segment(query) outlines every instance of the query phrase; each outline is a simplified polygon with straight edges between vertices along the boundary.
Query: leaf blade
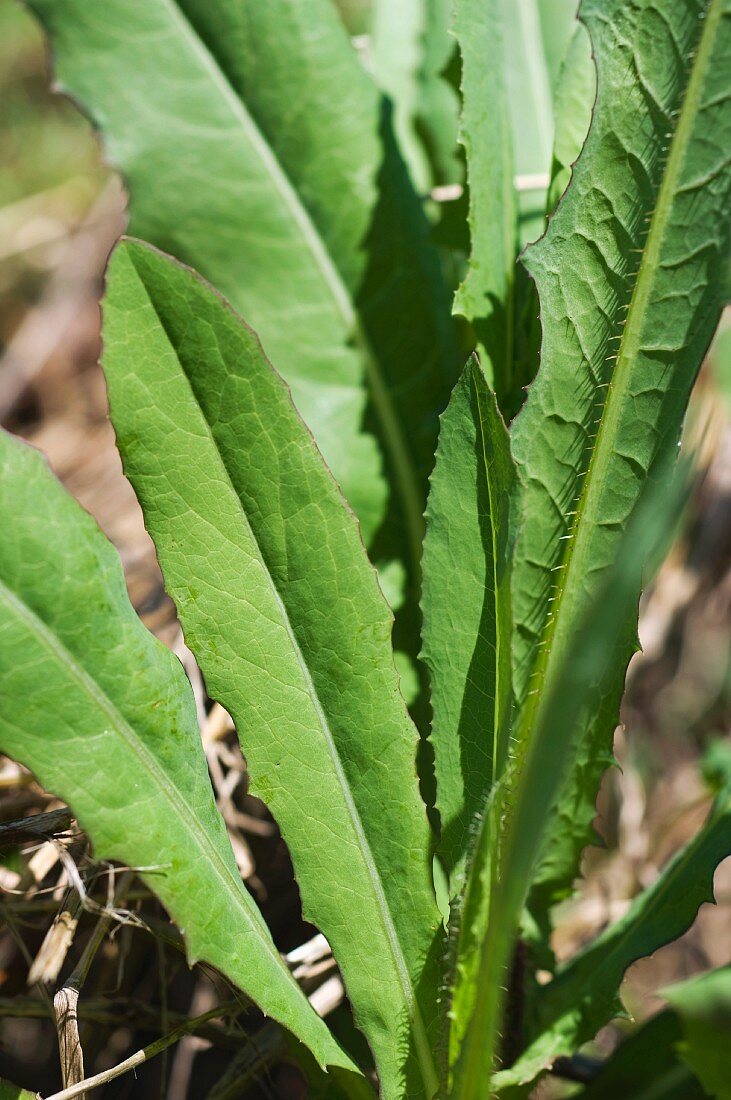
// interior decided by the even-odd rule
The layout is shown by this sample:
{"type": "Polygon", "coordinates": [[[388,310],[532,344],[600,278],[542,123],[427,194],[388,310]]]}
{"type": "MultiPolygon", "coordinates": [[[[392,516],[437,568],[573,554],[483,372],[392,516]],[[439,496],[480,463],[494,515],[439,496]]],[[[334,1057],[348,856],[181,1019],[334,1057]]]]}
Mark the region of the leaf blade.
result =
{"type": "Polygon", "coordinates": [[[210,692],[232,713],[251,769],[252,788],[271,806],[292,852],[305,909],[332,943],[359,1021],[373,1045],[386,1094],[394,1096],[405,1071],[400,1043],[408,1040],[414,1049],[405,1061],[424,1079],[411,1085],[417,1095],[433,1086],[428,1028],[421,1016],[436,996],[436,980],[427,965],[439,924],[429,868],[430,838],[415,776],[416,735],[400,698],[390,648],[390,620],[349,511],[253,333],[193,274],[137,242],[125,242],[112,259],[105,309],[105,366],[113,420],[125,468],[142,504],[168,587],[210,692]],[[382,790],[399,794],[383,804],[382,790]]]}
{"type": "MultiPolygon", "coordinates": [[[[582,5],[599,67],[599,91],[589,138],[546,236],[529,251],[527,264],[538,284],[544,327],[543,367],[513,428],[513,451],[526,483],[523,529],[516,547],[514,602],[517,628],[515,645],[516,693],[521,712],[516,732],[519,753],[526,751],[537,716],[581,610],[609,566],[640,487],[655,467],[674,452],[690,387],[715,326],[720,306],[720,275],[727,232],[724,212],[730,176],[723,149],[731,125],[722,77],[729,54],[729,10],[725,0],[670,6],[667,21],[652,0],[638,8],[590,3],[582,5]],[[600,177],[608,215],[599,225],[583,221],[600,177]],[[618,144],[634,165],[632,180],[616,170],[618,144]],[[653,84],[659,98],[654,101],[642,77],[648,67],[663,77],[653,84]],[[639,268],[629,263],[635,241],[641,244],[639,268]],[[663,149],[668,125],[673,133],[666,159],[663,149]]],[[[575,769],[565,801],[577,807],[575,826],[555,819],[552,862],[538,873],[543,908],[569,890],[581,849],[588,843],[596,788],[608,760],[626,664],[635,642],[628,630],[624,656],[598,692],[593,707],[598,719],[582,718],[576,749],[586,767],[575,769]]]]}
{"type": "Polygon", "coordinates": [[[455,1034],[451,1066],[451,1100],[478,1100],[484,1079],[492,1079],[506,981],[521,914],[532,880],[535,865],[543,849],[545,830],[571,756],[571,733],[586,703],[622,651],[627,623],[636,612],[637,592],[645,558],[669,541],[684,496],[686,483],[679,479],[671,494],[645,495],[624,537],[617,559],[573,636],[550,695],[540,713],[540,723],[524,762],[511,758],[502,782],[497,785],[482,817],[466,879],[464,906],[465,918],[459,928],[452,1002],[459,1007],[451,1026],[455,1034]]]}
{"type": "Polygon", "coordinates": [[[177,660],[141,625],[129,602],[118,556],[91,520],[55,481],[37,452],[1,433],[2,503],[15,537],[0,540],[0,645],[5,673],[0,712],[0,734],[4,750],[28,765],[42,782],[68,800],[94,842],[98,858],[113,858],[138,868],[185,934],[190,961],[202,958],[216,966],[314,1050],[321,1064],[349,1064],[286,971],[258,910],[241,881],[222,822],[215,807],[199,735],[191,689],[177,660]]]}
{"type": "Polygon", "coordinates": [[[515,477],[506,429],[478,360],[470,360],[441,420],[440,437],[427,508],[427,532],[424,546],[422,607],[424,619],[422,657],[430,671],[433,718],[430,740],[434,748],[438,807],[442,828],[440,852],[450,874],[464,862],[474,817],[484,806],[489,790],[502,773],[507,756],[507,724],[511,698],[510,636],[511,632],[509,510],[515,477]]]}

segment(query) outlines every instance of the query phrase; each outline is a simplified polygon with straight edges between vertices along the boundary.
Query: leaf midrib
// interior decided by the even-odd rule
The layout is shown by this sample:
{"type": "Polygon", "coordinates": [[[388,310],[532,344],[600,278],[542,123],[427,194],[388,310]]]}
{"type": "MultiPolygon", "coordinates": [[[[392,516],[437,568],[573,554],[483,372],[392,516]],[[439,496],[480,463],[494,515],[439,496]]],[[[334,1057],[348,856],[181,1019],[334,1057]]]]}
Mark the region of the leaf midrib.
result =
{"type": "Polygon", "coordinates": [[[422,1076],[430,1096],[437,1090],[438,1082],[425,1026],[377,865],[366,834],[358,808],[352,795],[329,722],[291,621],[287,606],[275,582],[217,441],[211,424],[177,353],[172,335],[168,330],[165,321],[138,275],[147,299],[156,316],[185,379],[192,399],[199,411],[209,442],[219,462],[235,503],[235,507],[256,551],[268,586],[286,632],[324,739],[363,860],[377,903],[376,907],[390,951],[406,1007],[422,1076]]]}
{"type": "Polygon", "coordinates": [[[285,973],[289,974],[288,969],[259,927],[260,915],[246,905],[245,888],[206,833],[199,825],[191,806],[181,795],[153,755],[106,693],[81,664],[56,633],[18,596],[0,578],[0,597],[9,609],[38,639],[54,661],[74,680],[88,698],[109,720],[111,726],[125,742],[134,756],[139,760],[142,772],[152,776],[162,797],[171,807],[174,819],[178,818],[186,824],[187,831],[202,854],[206,865],[212,869],[222,884],[227,894],[234,894],[237,906],[245,911],[269,957],[277,959],[285,973]]]}
{"type": "Polygon", "coordinates": [[[698,47],[690,67],[690,74],[669,150],[619,345],[616,362],[572,524],[569,529],[551,607],[538,643],[539,657],[529,680],[541,686],[528,691],[516,738],[519,745],[527,746],[531,729],[535,728],[541,707],[549,693],[555,670],[559,668],[571,636],[571,610],[577,599],[577,586],[572,578],[585,575],[590,564],[597,506],[614,448],[616,429],[622,414],[634,356],[637,350],[660,254],[673,204],[685,152],[692,133],[693,124],[721,10],[722,0],[709,0],[698,47]]]}
{"type": "Polygon", "coordinates": [[[268,175],[311,253],[346,327],[360,346],[373,400],[383,427],[384,436],[397,476],[409,533],[409,549],[414,575],[418,577],[423,533],[423,518],[416,469],[389,390],[351,300],[350,294],[314,222],[269,144],[224,72],[214,54],[203,41],[192,23],[175,0],[161,0],[180,28],[183,36],[190,44],[257,153],[268,175]]]}

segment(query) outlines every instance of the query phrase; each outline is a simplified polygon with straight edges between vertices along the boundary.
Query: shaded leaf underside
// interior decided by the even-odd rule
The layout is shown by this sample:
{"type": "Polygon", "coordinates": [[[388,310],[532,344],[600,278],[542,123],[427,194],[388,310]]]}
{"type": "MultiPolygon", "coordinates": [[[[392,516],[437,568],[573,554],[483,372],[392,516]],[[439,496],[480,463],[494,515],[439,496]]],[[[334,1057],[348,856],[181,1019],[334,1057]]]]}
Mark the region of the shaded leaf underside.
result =
{"type": "Polygon", "coordinates": [[[379,93],[363,71],[332,4],[325,0],[270,0],[265,4],[199,0],[111,0],[101,8],[81,0],[31,0],[51,39],[59,81],[86,108],[101,131],[111,162],[121,168],[130,189],[130,230],[192,265],[222,291],[256,329],[270,357],[291,386],[296,403],[359,518],[369,545],[383,526],[376,551],[381,561],[401,557],[416,578],[427,476],[431,465],[437,416],[454,377],[454,349],[448,302],[423,214],[395,150],[379,93]]]}

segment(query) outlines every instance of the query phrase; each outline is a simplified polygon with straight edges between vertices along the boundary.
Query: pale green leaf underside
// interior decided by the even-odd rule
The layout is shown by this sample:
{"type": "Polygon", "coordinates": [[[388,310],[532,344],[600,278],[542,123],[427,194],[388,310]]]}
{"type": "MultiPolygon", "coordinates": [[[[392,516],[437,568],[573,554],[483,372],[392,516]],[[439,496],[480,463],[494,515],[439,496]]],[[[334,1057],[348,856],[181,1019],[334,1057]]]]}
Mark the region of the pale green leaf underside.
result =
{"type": "Polygon", "coordinates": [[[372,20],[372,31],[367,61],[376,81],[393,103],[395,133],[417,190],[426,195],[433,185],[461,181],[461,169],[457,157],[458,102],[454,91],[442,76],[455,44],[449,33],[451,14],[451,0],[374,0],[372,20]]]}
{"type": "Polygon", "coordinates": [[[490,787],[502,771],[507,753],[507,721],[510,698],[510,620],[508,512],[514,477],[507,432],[477,359],[469,361],[441,420],[437,457],[429,494],[423,564],[423,658],[429,669],[433,715],[431,741],[434,749],[441,831],[440,853],[450,873],[464,860],[475,815],[483,806],[490,787]]]}
{"type": "Polygon", "coordinates": [[[561,969],[553,980],[540,990],[535,1006],[535,1024],[527,1048],[513,1067],[496,1075],[495,1084],[500,1087],[530,1082],[559,1056],[572,1053],[592,1038],[601,1027],[622,1011],[619,990],[625,972],[632,963],[682,935],[692,923],[700,906],[714,900],[713,887],[714,872],[721,861],[731,854],[731,796],[725,791],[718,799],[706,823],[695,837],[668,865],[654,884],[636,898],[625,916],[610,926],[585,949],[561,969]]]}
{"type": "Polygon", "coordinates": [[[234,717],[251,772],[253,788],[271,807],[291,851],[306,913],[327,936],[338,960],[359,1022],[373,1046],[385,1096],[397,1096],[408,1078],[409,1095],[418,1096],[434,1084],[426,1030],[435,1011],[436,977],[426,963],[440,925],[431,883],[429,830],[415,775],[416,733],[400,697],[390,646],[391,618],[364,552],[356,524],[292,404],[287,390],[266,360],[256,337],[209,288],[191,273],[138,243],[128,242],[113,257],[104,309],[105,368],[118,444],[156,546],[167,587],[176,602],[186,638],[204,674],[208,690],[234,717]]]}
{"type": "Polygon", "coordinates": [[[596,94],[596,72],[591,53],[591,44],[586,27],[581,23],[577,22],[568,45],[556,91],[554,108],[555,116],[555,131],[550,183],[547,201],[547,212],[552,213],[570,180],[572,166],[578,158],[589,128],[592,110],[596,94]]]}
{"type": "Polygon", "coordinates": [[[240,878],[222,820],[216,810],[199,733],[192,691],[178,660],[144,628],[130,605],[118,556],[90,518],[50,474],[40,454],[0,432],[0,494],[4,524],[0,547],[0,663],[3,669],[3,690],[0,700],[0,748],[29,767],[46,787],[68,801],[94,844],[95,855],[139,868],[185,936],[189,959],[209,961],[309,1046],[322,1065],[346,1066],[350,1064],[289,974],[255,905],[240,878]]]}
{"type": "Polygon", "coordinates": [[[463,106],[460,127],[460,140],[465,149],[469,190],[470,255],[466,277],[456,293],[454,309],[472,323],[487,377],[501,401],[512,388],[514,351],[514,283],[517,251],[516,204],[513,175],[513,153],[505,75],[505,46],[501,0],[459,0],[455,7],[454,28],[462,56],[462,86],[463,106]]]}
{"type": "Polygon", "coordinates": [[[453,361],[449,308],[434,253],[426,242],[427,225],[400,163],[383,147],[380,94],[362,69],[330,0],[275,0],[245,5],[236,0],[109,0],[101,6],[81,0],[31,0],[51,38],[58,78],[89,112],[101,131],[110,160],[121,169],[130,189],[130,229],[199,270],[253,323],[270,357],[291,386],[297,404],[371,541],[388,514],[416,569],[426,482],[432,455],[436,411],[446,402],[453,361]]]}
{"type": "Polygon", "coordinates": [[[507,85],[507,103],[514,150],[514,169],[522,184],[517,197],[520,225],[518,238],[521,246],[537,238],[545,228],[546,178],[550,168],[554,131],[554,102],[559,86],[559,71],[575,21],[577,0],[499,0],[505,24],[505,70],[507,85]]]}
{"type": "MultiPolygon", "coordinates": [[[[590,31],[599,71],[597,103],[587,143],[545,237],[528,252],[527,263],[539,289],[543,327],[542,367],[513,430],[513,450],[525,483],[524,522],[516,548],[513,600],[517,628],[514,649],[516,695],[522,709],[516,732],[519,754],[527,753],[542,703],[550,694],[577,622],[616,555],[618,542],[641,487],[656,464],[674,453],[688,394],[719,314],[723,264],[727,254],[731,116],[727,75],[731,61],[731,11],[728,0],[675,0],[671,3],[585,0],[580,12],[590,31]]],[[[597,784],[608,759],[626,664],[634,643],[629,631],[623,652],[577,726],[578,762],[561,801],[572,808],[550,836],[551,864],[538,874],[545,905],[570,887],[582,846],[588,842],[597,784]]]]}

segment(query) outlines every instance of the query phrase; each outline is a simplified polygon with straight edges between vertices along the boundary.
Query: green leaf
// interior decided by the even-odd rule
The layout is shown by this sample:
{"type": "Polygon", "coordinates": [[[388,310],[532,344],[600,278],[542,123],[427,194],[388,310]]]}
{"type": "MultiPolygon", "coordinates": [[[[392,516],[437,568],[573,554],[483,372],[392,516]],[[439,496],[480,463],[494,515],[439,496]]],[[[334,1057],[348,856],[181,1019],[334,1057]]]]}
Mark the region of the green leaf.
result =
{"type": "Polygon", "coordinates": [[[454,41],[450,36],[451,0],[375,0],[369,60],[376,81],[394,104],[394,129],[412,178],[419,192],[425,194],[435,184],[460,182],[461,169],[457,159],[458,102],[454,91],[441,74],[447,66],[454,48],[454,41]]]}
{"type": "Polygon", "coordinates": [[[513,176],[513,154],[504,66],[503,24],[499,0],[458,0],[455,7],[454,31],[461,51],[463,107],[459,137],[466,154],[469,191],[470,258],[467,274],[455,297],[455,310],[471,322],[487,377],[502,407],[514,387],[514,329],[517,238],[517,212],[513,176]]]}
{"type": "Polygon", "coordinates": [[[502,772],[507,755],[507,725],[511,697],[510,632],[510,553],[508,512],[515,479],[507,434],[495,400],[476,357],[468,363],[441,420],[438,450],[427,507],[427,532],[424,545],[422,610],[424,618],[422,656],[430,671],[433,718],[431,740],[434,749],[438,807],[442,829],[440,852],[450,873],[464,862],[475,814],[483,808],[489,790],[502,772]]]}
{"type": "MultiPolygon", "coordinates": [[[[515,689],[521,711],[515,732],[519,760],[528,752],[579,621],[615,558],[622,533],[641,487],[657,463],[674,455],[689,392],[717,321],[728,236],[729,149],[731,124],[726,76],[731,59],[731,24],[728,0],[674,0],[670,3],[585,0],[580,12],[591,33],[599,74],[599,91],[589,137],[545,237],[530,249],[526,261],[538,285],[544,329],[541,370],[513,430],[513,451],[525,483],[524,522],[517,542],[513,585],[515,689]]],[[[591,840],[596,789],[608,761],[627,661],[636,642],[629,629],[624,643],[576,725],[575,762],[545,845],[551,859],[539,871],[534,903],[544,908],[569,891],[583,846],[591,840]]]]}
{"type": "Polygon", "coordinates": [[[539,237],[545,227],[546,183],[551,163],[551,153],[554,137],[554,94],[559,81],[559,71],[575,21],[577,0],[499,0],[505,24],[505,56],[504,67],[507,83],[509,120],[513,137],[514,169],[519,181],[520,245],[539,237]]]}
{"type": "Polygon", "coordinates": [[[563,78],[562,69],[565,59],[569,42],[577,24],[577,0],[537,0],[546,70],[550,87],[555,100],[563,78]]]}
{"type": "Polygon", "coordinates": [[[675,984],[661,991],[680,1018],[682,1036],[677,1046],[678,1052],[700,1081],[709,1095],[719,1100],[729,1100],[731,1096],[731,1049],[728,1042],[731,1031],[731,966],[726,966],[687,981],[675,984]]]}
{"type": "Polygon", "coordinates": [[[495,1082],[498,1086],[521,1084],[532,1081],[538,1073],[561,1055],[572,1053],[613,1017],[623,1013],[618,991],[625,972],[632,963],[682,935],[691,925],[700,906],[705,902],[713,902],[713,878],[717,865],[731,853],[731,793],[728,788],[717,798],[707,821],[694,838],[668,864],[653,885],[637,896],[625,915],[604,931],[586,948],[560,969],[549,984],[540,988],[535,1001],[535,1017],[527,1047],[513,1067],[496,1075],[495,1082]]]}
{"type": "Polygon", "coordinates": [[[680,481],[672,496],[663,493],[645,499],[619,547],[616,562],[578,624],[539,717],[539,724],[525,760],[512,758],[500,782],[494,787],[479,825],[474,850],[469,861],[453,978],[450,1040],[451,1100],[477,1100],[484,1095],[484,1083],[491,1078],[498,1037],[502,1026],[502,1000],[521,913],[544,838],[547,819],[560,788],[571,749],[571,733],[587,702],[621,649],[626,626],[636,612],[638,587],[644,560],[659,543],[665,546],[676,521],[680,500],[684,497],[685,481],[680,481]]]}
{"type": "Polygon", "coordinates": [[[91,519],[54,479],[39,453],[0,432],[0,502],[5,523],[0,544],[0,663],[3,669],[3,691],[0,697],[0,744],[4,752],[27,765],[42,784],[68,802],[93,841],[97,859],[114,859],[138,869],[185,935],[189,961],[205,960],[219,969],[309,1047],[322,1065],[351,1066],[292,978],[275,947],[259,911],[242,882],[212,792],[199,733],[192,690],[177,659],[143,627],[130,604],[118,555],[91,519]]]}
{"type": "Polygon", "coordinates": [[[270,357],[291,386],[296,404],[360,519],[367,544],[372,545],[388,511],[388,539],[382,531],[374,551],[381,561],[404,554],[417,578],[427,478],[433,457],[437,413],[444,407],[457,369],[448,301],[422,211],[393,148],[378,91],[365,73],[330,0],[273,0],[246,5],[237,0],[109,0],[102,7],[79,0],[31,0],[51,39],[59,82],[84,105],[102,132],[110,161],[121,169],[131,192],[130,229],[203,272],[255,326],[270,357]]]}
{"type": "Polygon", "coordinates": [[[707,1100],[707,1095],[696,1078],[678,1056],[675,1047],[681,1036],[680,1022],[675,1012],[666,1009],[652,1017],[621,1043],[596,1076],[578,1095],[583,1100],[649,1100],[655,1097],[659,1100],[707,1100]]]}
{"type": "Polygon", "coordinates": [[[553,137],[553,101],[538,0],[498,0],[505,26],[503,70],[507,88],[507,123],[511,129],[514,153],[514,173],[526,180],[536,180],[520,194],[519,211],[522,216],[521,243],[534,239],[542,233],[545,202],[545,178],[549,170],[553,137]]]}
{"type": "Polygon", "coordinates": [[[555,99],[555,133],[550,183],[547,201],[547,213],[552,213],[569,183],[572,167],[580,153],[590,125],[592,110],[596,94],[596,72],[591,53],[591,44],[585,25],[576,22],[561,69],[555,99]]]}
{"type": "Polygon", "coordinates": [[[253,791],[268,803],[292,852],[305,912],[331,942],[359,1023],[373,1047],[385,1096],[432,1094],[435,1081],[427,1031],[435,1012],[436,983],[428,955],[439,950],[439,917],[433,894],[429,830],[415,775],[416,733],[400,697],[390,646],[391,617],[364,552],[357,526],[290,400],[289,393],[265,358],[255,335],[193,274],[139,243],[128,242],[112,258],[104,312],[105,368],[118,444],[156,546],[168,590],[176,602],[187,641],[205,675],[208,691],[232,713],[250,769],[253,791]]]}

